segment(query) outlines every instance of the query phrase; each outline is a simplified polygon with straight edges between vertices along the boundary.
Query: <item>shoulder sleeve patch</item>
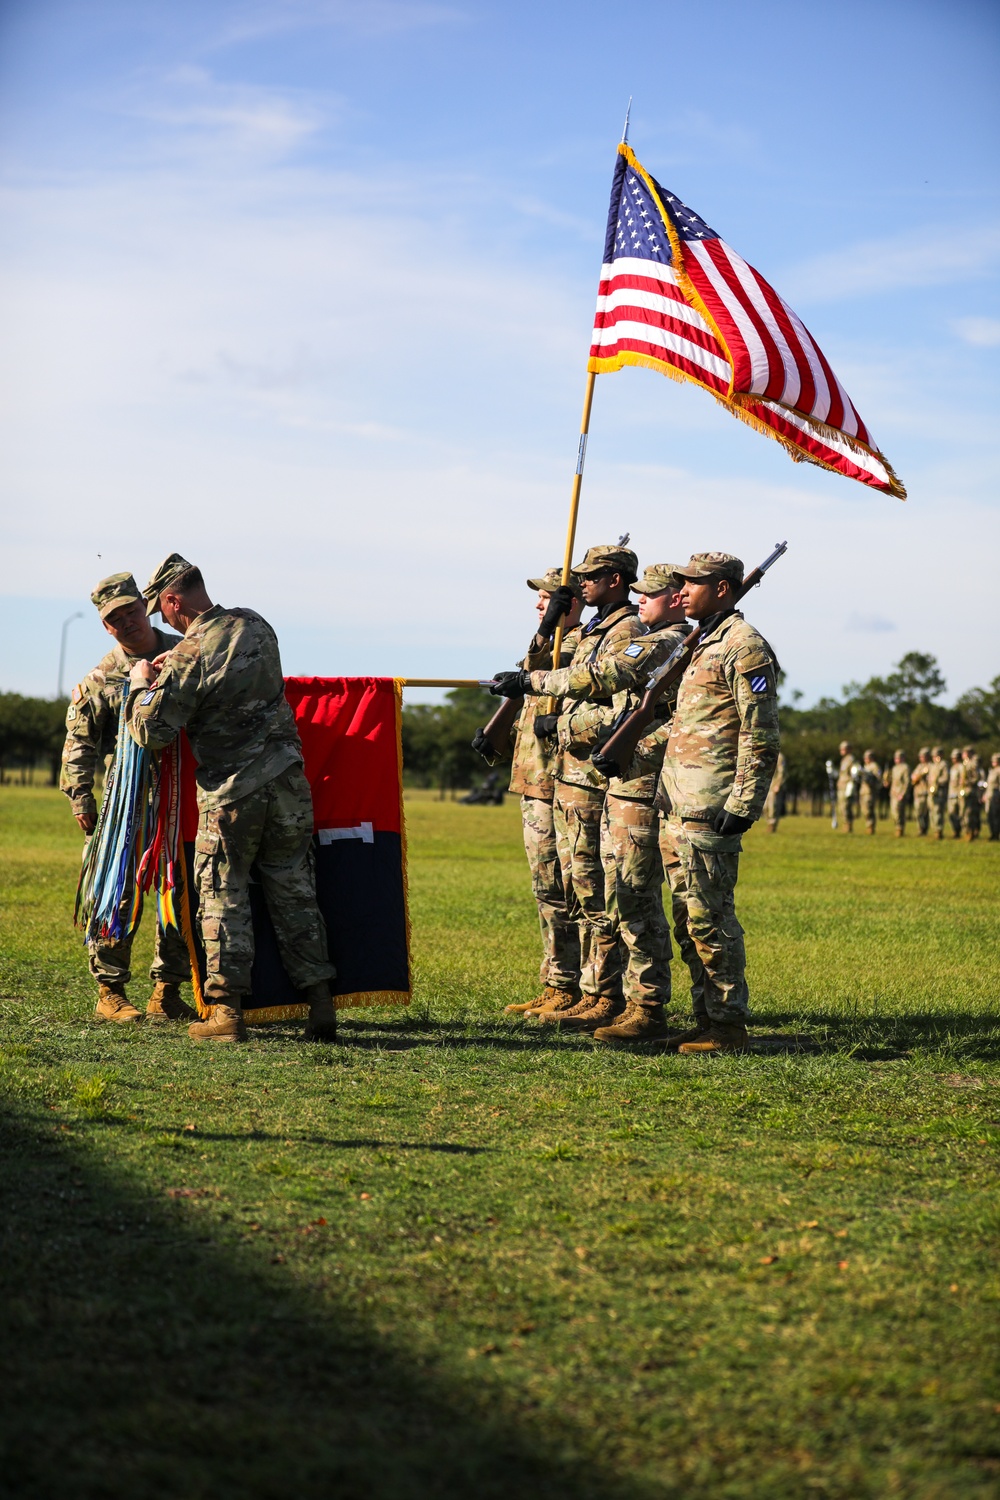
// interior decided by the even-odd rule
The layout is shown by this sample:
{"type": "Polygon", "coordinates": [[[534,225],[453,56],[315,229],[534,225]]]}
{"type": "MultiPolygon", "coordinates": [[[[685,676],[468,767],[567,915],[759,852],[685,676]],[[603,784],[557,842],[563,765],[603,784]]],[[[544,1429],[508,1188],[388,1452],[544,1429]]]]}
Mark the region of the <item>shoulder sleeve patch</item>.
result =
{"type": "Polygon", "coordinates": [[[646,648],[640,643],[633,643],[626,648],[622,653],[625,657],[634,658],[641,656],[646,648]]]}
{"type": "Polygon", "coordinates": [[[742,675],[748,675],[760,669],[774,665],[774,658],[767,650],[761,647],[754,646],[737,658],[734,669],[742,675]]]}
{"type": "Polygon", "coordinates": [[[82,699],[85,691],[82,682],[73,687],[71,695],[71,700],[73,704],[79,703],[82,699]]]}

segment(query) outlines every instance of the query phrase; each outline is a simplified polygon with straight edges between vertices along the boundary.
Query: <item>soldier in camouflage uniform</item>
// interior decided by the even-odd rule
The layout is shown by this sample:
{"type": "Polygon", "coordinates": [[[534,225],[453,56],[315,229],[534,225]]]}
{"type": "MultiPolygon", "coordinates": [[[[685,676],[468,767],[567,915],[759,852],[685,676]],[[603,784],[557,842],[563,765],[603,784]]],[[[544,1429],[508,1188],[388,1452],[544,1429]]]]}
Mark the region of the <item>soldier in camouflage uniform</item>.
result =
{"type": "Polygon", "coordinates": [[[771,833],[777,833],[779,821],[784,811],[784,786],[786,775],[786,760],[783,753],[779,753],[774,774],[765,801],[763,813],[771,833]]]}
{"type": "MultiPolygon", "coordinates": [[[[90,595],[104,626],[117,643],[73,690],[66,717],[67,732],[62,755],[60,788],[69,799],[77,824],[89,838],[97,825],[97,807],[94,792],[96,771],[110,767],[116,751],[123,689],[134,662],[170,649],[180,638],[153,627],[146,615],[144,599],[131,573],[118,573],[102,580],[90,595]]],[[[174,927],[163,927],[157,914],[154,954],[150,975],[154,988],[144,1014],[151,1020],[195,1020],[195,1014],[182,1000],[179,986],[191,978],[190,962],[184,940],[174,927]]],[[[139,1020],[142,1013],[127,999],[126,986],[131,977],[130,962],[134,934],[115,941],[95,937],[88,944],[89,969],[99,988],[95,1019],[127,1024],[139,1020]]],[[[122,900],[123,916],[131,912],[133,892],[128,890],[122,900]]]]}
{"type": "Polygon", "coordinates": [[[957,839],[961,837],[961,812],[960,791],[962,775],[962,751],[955,747],[950,754],[946,808],[947,819],[953,831],[953,837],[957,839]]]}
{"type": "Polygon", "coordinates": [[[911,774],[911,787],[914,815],[918,829],[918,836],[927,836],[930,824],[930,767],[931,753],[929,747],[923,747],[918,752],[918,761],[911,774]]]}
{"type": "Polygon", "coordinates": [[[949,771],[948,765],[943,756],[941,746],[934,746],[931,751],[931,758],[928,775],[929,803],[930,824],[938,840],[943,840],[946,808],[948,793],[949,771]]]}
{"type": "Polygon", "coordinates": [[[199,891],[199,920],[207,958],[206,1001],[213,1009],[209,1019],[188,1027],[192,1040],[245,1041],[241,998],[250,991],[253,939],[249,894],[251,866],[260,879],[287,974],[310,1006],[306,1037],[327,1042],[336,1037],[336,1018],[329,983],[335,972],[328,958],[325,927],[317,905],[312,851],[313,817],[311,793],[304,774],[300,740],[284,690],[277,640],[271,627],[253,610],[212,605],[199,571],[175,552],[162,562],[144,591],[149,615],[159,610],[169,625],[182,630],[185,638],[163,658],[137,663],[131,670],[126,713],[130,731],[139,744],[156,748],[167,745],[186,727],[197,766],[199,816],[195,868],[199,891]]]}
{"type": "Polygon", "coordinates": [[[890,804],[891,816],[895,826],[896,837],[902,838],[905,834],[910,796],[910,780],[911,772],[902,749],[894,751],[893,764],[889,779],[890,804]]]}
{"type": "Polygon", "coordinates": [[[623,1009],[621,954],[614,923],[605,906],[605,876],[601,856],[601,824],[608,783],[589,760],[619,713],[632,701],[646,647],[638,646],[631,658],[625,654],[644,631],[627,593],[639,570],[635,553],[621,545],[589,548],[583,562],[574,569],[585,603],[598,611],[584,627],[570,666],[556,671],[517,671],[496,673],[492,690],[498,696],[545,695],[562,700],[557,727],[558,757],[554,803],[556,837],[569,912],[581,921],[581,999],[576,1005],[550,1005],[537,1016],[544,1025],[558,1020],[576,1029],[592,1029],[616,1019],[623,1009]]]}
{"type": "Polygon", "coordinates": [[[882,782],[882,773],[873,750],[864,750],[859,785],[859,803],[861,814],[864,818],[867,832],[871,835],[875,835],[878,805],[882,782]]]}
{"type": "Polygon", "coordinates": [[[845,741],[840,743],[839,750],[840,758],[837,781],[837,805],[838,825],[849,833],[853,833],[853,823],[857,806],[858,782],[861,774],[851,744],[845,741]]]}
{"type": "MultiPolygon", "coordinates": [[[[568,913],[556,842],[553,805],[555,788],[557,700],[534,696],[525,698],[516,732],[510,790],[521,798],[523,836],[539,917],[543,949],[540,971],[541,995],[531,1003],[507,1005],[507,1013],[536,1014],[551,1004],[578,1003],[580,972],[580,928],[568,913]]],[[[544,670],[552,665],[552,636],[561,618],[565,629],[561,650],[561,665],[569,665],[580,639],[579,623],[583,605],[582,596],[575,580],[563,590],[561,569],[552,568],[541,578],[527,579],[528,587],[537,591],[538,628],[522,664],[524,670],[544,670]]]]}
{"type": "MultiPolygon", "coordinates": [[[[656,711],[659,723],[638,745],[631,766],[610,778],[602,827],[602,860],[605,871],[605,906],[615,925],[623,951],[625,1013],[612,1024],[594,1029],[596,1042],[626,1044],[657,1040],[668,1035],[665,1010],[671,995],[670,961],[672,954],[669,929],[663,906],[664,861],[660,839],[660,815],[656,797],[670,719],[677,696],[676,686],[660,696],[656,711]]],[[[690,634],[681,599],[683,580],[675,564],[651,564],[631,590],[639,596],[639,618],[647,633],[636,638],[627,649],[629,662],[637,669],[638,679],[626,706],[637,707],[649,676],[690,634]]],[[[685,955],[692,945],[686,930],[686,912],[681,941],[685,955]]]]}
{"type": "Polygon", "coordinates": [[[982,770],[977,752],[973,746],[968,745],[962,750],[961,771],[959,782],[960,822],[965,840],[971,842],[980,836],[982,810],[980,782],[982,778],[982,770]]]}
{"type": "Polygon", "coordinates": [[[761,814],[780,750],[777,698],[777,664],[770,646],[734,607],[734,591],[744,578],[742,561],[723,552],[695,554],[682,572],[686,580],[683,597],[686,615],[708,625],[682,678],[669,732],[661,781],[669,812],[667,816],[681,866],[680,890],[687,908],[687,922],[701,965],[695,988],[695,1025],[692,1031],[676,1039],[681,1054],[741,1050],[747,1043],[748,994],[743,933],[735,912],[734,897],[742,835],[761,814]]]}
{"type": "Polygon", "coordinates": [[[1000,841],[1000,753],[994,753],[991,759],[991,765],[987,775],[984,799],[984,809],[988,822],[990,841],[1000,841]]]}

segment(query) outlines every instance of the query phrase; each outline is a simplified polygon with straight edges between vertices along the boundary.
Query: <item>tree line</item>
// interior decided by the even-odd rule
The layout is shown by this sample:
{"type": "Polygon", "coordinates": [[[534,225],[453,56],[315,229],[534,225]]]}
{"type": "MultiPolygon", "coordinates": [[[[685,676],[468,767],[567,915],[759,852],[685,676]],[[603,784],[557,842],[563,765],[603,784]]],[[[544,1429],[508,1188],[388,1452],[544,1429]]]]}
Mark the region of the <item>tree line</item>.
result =
{"type": "MultiPolygon", "coordinates": [[[[858,754],[871,748],[884,766],[901,747],[912,765],[920,746],[939,744],[946,750],[971,743],[985,756],[1000,748],[1000,675],[986,687],[969,689],[949,708],[940,703],[948,688],[935,656],[912,651],[903,656],[889,675],[846,685],[840,699],[823,697],[812,708],[801,708],[801,694],[793,692],[780,708],[783,748],[787,763],[786,788],[794,807],[799,796],[821,800],[827,790],[826,760],[836,758],[839,741],[849,739],[858,754]]],[[[447,791],[476,784],[487,770],[470,745],[474,731],[494,714],[499,701],[480,688],[452,689],[440,705],[404,705],[402,732],[406,782],[447,791]]],[[[54,785],[58,778],[67,700],[36,698],[14,693],[0,693],[0,777],[25,779],[31,770],[43,765],[54,785]]]]}

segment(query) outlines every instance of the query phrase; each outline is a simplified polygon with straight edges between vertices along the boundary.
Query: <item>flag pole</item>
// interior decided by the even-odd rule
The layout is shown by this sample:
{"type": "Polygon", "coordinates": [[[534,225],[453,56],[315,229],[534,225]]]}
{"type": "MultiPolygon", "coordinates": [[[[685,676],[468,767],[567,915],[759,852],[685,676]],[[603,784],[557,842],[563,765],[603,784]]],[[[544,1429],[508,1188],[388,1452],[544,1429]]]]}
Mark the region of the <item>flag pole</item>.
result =
{"type": "MultiPolygon", "coordinates": [[[[563,586],[569,585],[572,569],[572,554],[574,549],[579,509],[579,502],[589,429],[595,379],[595,372],[588,371],[580,433],[577,463],[572,485],[568,526],[561,582],[563,586]]],[[[559,620],[554,633],[552,663],[553,669],[559,668],[564,629],[563,619],[559,620]]],[[[622,142],[627,143],[632,97],[630,95],[623,128],[622,142]]]]}

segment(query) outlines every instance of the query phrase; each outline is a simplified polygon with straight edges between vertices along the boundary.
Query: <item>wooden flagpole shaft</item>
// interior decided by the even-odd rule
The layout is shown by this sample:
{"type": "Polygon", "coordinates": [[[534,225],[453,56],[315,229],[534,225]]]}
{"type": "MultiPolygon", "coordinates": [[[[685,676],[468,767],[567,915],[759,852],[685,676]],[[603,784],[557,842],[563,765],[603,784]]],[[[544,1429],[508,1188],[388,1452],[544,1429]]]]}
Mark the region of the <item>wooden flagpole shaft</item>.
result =
{"type": "MultiPolygon", "coordinates": [[[[580,434],[577,463],[572,485],[568,526],[561,584],[567,585],[570,581],[579,507],[579,503],[595,380],[595,372],[588,371],[580,434]]],[[[564,629],[562,618],[556,628],[553,640],[553,670],[559,666],[564,629]]]]}
{"type": "Polygon", "coordinates": [[[403,686],[418,687],[452,688],[465,687],[482,687],[486,685],[485,680],[473,679],[433,679],[411,678],[399,678],[398,680],[403,686]]]}

